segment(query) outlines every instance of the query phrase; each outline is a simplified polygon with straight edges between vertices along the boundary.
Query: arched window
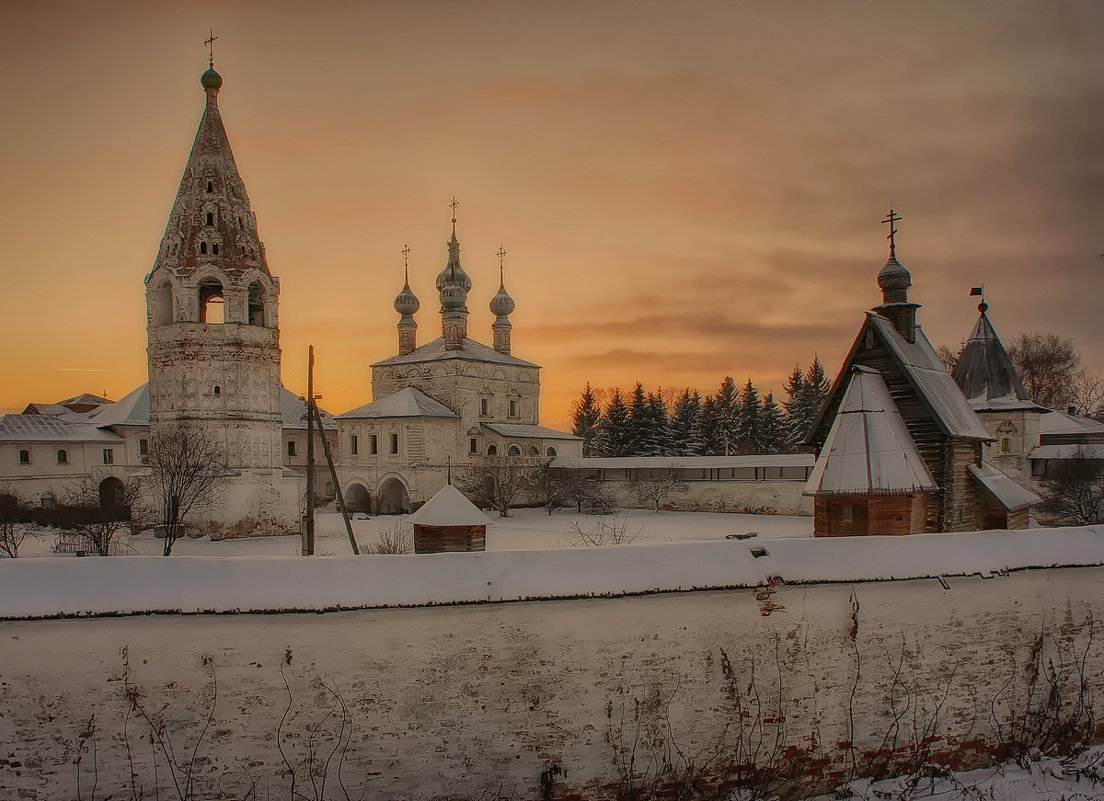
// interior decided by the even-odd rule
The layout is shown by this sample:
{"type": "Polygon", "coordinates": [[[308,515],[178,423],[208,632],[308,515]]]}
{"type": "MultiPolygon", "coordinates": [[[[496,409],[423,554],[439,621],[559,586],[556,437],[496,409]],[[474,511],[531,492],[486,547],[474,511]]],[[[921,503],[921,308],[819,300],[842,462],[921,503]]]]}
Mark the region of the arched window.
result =
{"type": "Polygon", "coordinates": [[[208,193],[212,193],[213,191],[213,184],[211,181],[207,181],[206,188],[206,192],[208,193]]]}
{"type": "Polygon", "coordinates": [[[296,457],[296,444],[295,440],[289,440],[287,443],[287,455],[290,457],[296,457]]]}
{"type": "Polygon", "coordinates": [[[521,449],[516,445],[511,445],[508,450],[508,456],[517,457],[521,455],[521,449]]]}
{"type": "Polygon", "coordinates": [[[261,326],[265,326],[265,297],[264,290],[258,280],[251,284],[249,289],[248,312],[248,322],[250,325],[261,326]]]}
{"type": "Polygon", "coordinates": [[[30,449],[21,449],[19,451],[18,460],[19,464],[30,464],[31,461],[30,456],[30,449]]]}
{"type": "Polygon", "coordinates": [[[163,281],[153,292],[151,300],[152,325],[161,326],[172,324],[173,318],[172,284],[168,281],[163,281]]]}
{"type": "Polygon", "coordinates": [[[219,247],[218,243],[213,243],[212,248],[212,254],[214,255],[218,255],[219,251],[219,247]]]}
{"type": "Polygon", "coordinates": [[[531,445],[528,451],[528,457],[539,457],[540,453],[536,445],[531,445]]]}
{"type": "Polygon", "coordinates": [[[497,456],[497,445],[492,444],[487,447],[487,456],[497,456]]]}
{"type": "Polygon", "coordinates": [[[224,295],[221,283],[214,279],[206,279],[199,285],[200,322],[221,324],[225,321],[224,310],[224,295]]]}
{"type": "Polygon", "coordinates": [[[214,225],[214,216],[213,212],[206,212],[206,226],[210,226],[214,225]]]}
{"type": "Polygon", "coordinates": [[[68,464],[68,457],[66,449],[58,449],[57,452],[57,464],[68,464]]]}
{"type": "Polygon", "coordinates": [[[551,446],[547,448],[546,453],[547,457],[551,458],[555,458],[557,455],[556,449],[551,446]]]}

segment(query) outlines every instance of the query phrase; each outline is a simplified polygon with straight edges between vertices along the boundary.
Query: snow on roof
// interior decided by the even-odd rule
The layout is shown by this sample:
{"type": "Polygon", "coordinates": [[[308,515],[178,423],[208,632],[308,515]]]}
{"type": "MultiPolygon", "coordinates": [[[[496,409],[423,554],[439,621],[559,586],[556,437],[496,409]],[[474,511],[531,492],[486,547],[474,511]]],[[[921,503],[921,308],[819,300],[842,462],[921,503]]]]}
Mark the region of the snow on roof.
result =
{"type": "Polygon", "coordinates": [[[45,441],[54,442],[123,442],[122,438],[109,431],[99,429],[96,425],[85,422],[74,422],[44,415],[7,414],[0,418],[0,441],[19,442],[45,441]]]}
{"type": "Polygon", "coordinates": [[[970,406],[962,392],[950,375],[919,325],[915,326],[915,342],[910,343],[897,330],[892,321],[872,311],[867,313],[867,321],[877,331],[919,395],[931,411],[940,427],[950,436],[984,440],[992,439],[970,406]]]}
{"type": "Polygon", "coordinates": [[[1104,435],[1104,424],[1094,419],[1070,414],[1054,410],[1040,416],[1039,429],[1041,435],[1064,434],[1091,434],[1104,435]]]}
{"type": "MultiPolygon", "coordinates": [[[[307,425],[306,416],[306,405],[305,400],[293,392],[281,386],[280,393],[282,424],[283,429],[306,429],[307,425]]],[[[332,415],[319,407],[318,411],[322,421],[323,428],[329,430],[336,429],[336,422],[332,415]]]]}
{"type": "Polygon", "coordinates": [[[995,398],[989,398],[982,396],[969,400],[970,407],[976,412],[999,412],[1019,410],[1042,410],[1043,408],[1031,401],[1022,400],[1011,394],[995,398]]]}
{"type": "Polygon", "coordinates": [[[482,425],[495,433],[507,438],[548,439],[560,440],[581,441],[581,437],[538,425],[517,423],[483,423],[482,425]]]}
{"type": "Polygon", "coordinates": [[[371,367],[460,359],[538,368],[538,365],[501,352],[469,338],[463,339],[463,348],[456,350],[446,350],[443,338],[439,338],[416,349],[408,354],[394,356],[372,364],[371,367]]]}
{"type": "Polygon", "coordinates": [[[671,457],[654,456],[648,457],[639,456],[623,457],[557,457],[552,463],[552,467],[582,469],[676,469],[744,468],[767,467],[812,467],[815,462],[814,454],[774,454],[723,456],[693,456],[671,457]]]}
{"type": "Polygon", "coordinates": [[[135,425],[140,426],[149,424],[149,386],[147,381],[116,402],[102,407],[93,412],[89,416],[89,421],[102,428],[117,425],[135,425]]]}
{"type": "Polygon", "coordinates": [[[1042,499],[1032,491],[1021,486],[1012,479],[990,465],[982,465],[970,464],[967,468],[969,473],[986,491],[990,496],[1004,507],[1009,512],[1019,511],[1041,503],[1042,499]]]}
{"type": "Polygon", "coordinates": [[[804,493],[808,495],[874,495],[907,494],[936,490],[937,486],[913,441],[881,375],[873,369],[857,366],[854,371],[804,493]]]}
{"type": "Polygon", "coordinates": [[[455,526],[490,525],[494,522],[473,504],[461,491],[451,484],[446,484],[428,501],[409,517],[410,522],[417,525],[442,526],[455,526]]]}
{"type": "Polygon", "coordinates": [[[953,378],[974,409],[991,409],[1034,408],[1030,395],[1025,388],[1008,354],[985,313],[983,304],[981,313],[953,370],[953,378]]]}
{"type": "Polygon", "coordinates": [[[413,387],[407,387],[396,392],[345,413],[338,415],[338,419],[389,418],[414,417],[432,417],[455,418],[459,416],[446,406],[413,387]]]}
{"type": "Polygon", "coordinates": [[[1028,455],[1028,459],[1032,460],[1051,459],[1063,460],[1079,458],[1083,455],[1093,458],[1099,458],[1104,459],[1104,444],[1076,443],[1072,444],[1042,445],[1034,448],[1028,455]]]}

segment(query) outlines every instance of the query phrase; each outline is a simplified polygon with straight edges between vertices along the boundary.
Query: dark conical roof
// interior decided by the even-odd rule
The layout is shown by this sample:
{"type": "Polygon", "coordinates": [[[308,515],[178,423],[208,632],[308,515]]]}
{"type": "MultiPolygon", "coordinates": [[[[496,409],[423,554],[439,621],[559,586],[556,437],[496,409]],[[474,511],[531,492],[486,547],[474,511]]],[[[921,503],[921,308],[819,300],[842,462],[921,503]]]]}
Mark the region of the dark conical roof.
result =
{"type": "Polygon", "coordinates": [[[956,364],[952,376],[974,409],[1007,408],[1014,406],[1032,405],[1032,399],[1023,384],[1013,363],[986,314],[988,306],[984,303],[979,305],[980,315],[956,364]]]}

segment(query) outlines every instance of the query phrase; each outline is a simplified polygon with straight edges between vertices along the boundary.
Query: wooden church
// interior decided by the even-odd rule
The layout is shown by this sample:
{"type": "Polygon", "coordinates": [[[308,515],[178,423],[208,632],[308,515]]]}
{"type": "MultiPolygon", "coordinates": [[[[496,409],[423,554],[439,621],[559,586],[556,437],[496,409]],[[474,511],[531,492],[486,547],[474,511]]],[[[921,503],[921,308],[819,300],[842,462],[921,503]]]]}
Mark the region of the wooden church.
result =
{"type": "Polygon", "coordinates": [[[819,454],[805,492],[814,498],[814,536],[834,536],[936,532],[1026,527],[1028,509],[1039,498],[983,461],[983,444],[992,439],[915,319],[919,304],[908,301],[911,274],[895,257],[895,222],[901,218],[892,210],[885,221],[891,225],[889,259],[876,277],[884,297],[882,304],[869,311],[806,440],[819,454]]]}

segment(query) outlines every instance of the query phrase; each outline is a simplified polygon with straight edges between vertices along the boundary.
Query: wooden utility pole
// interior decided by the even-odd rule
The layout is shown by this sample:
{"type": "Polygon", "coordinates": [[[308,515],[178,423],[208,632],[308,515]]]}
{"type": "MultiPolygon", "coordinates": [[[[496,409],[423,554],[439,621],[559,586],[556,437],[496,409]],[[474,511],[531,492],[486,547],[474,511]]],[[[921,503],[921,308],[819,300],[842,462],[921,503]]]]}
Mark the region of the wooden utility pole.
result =
{"type": "Polygon", "coordinates": [[[310,344],[308,362],[308,386],[306,398],[307,433],[307,469],[306,492],[306,517],[303,534],[302,555],[306,556],[314,555],[315,549],[314,485],[314,441],[313,430],[315,414],[314,410],[315,404],[313,383],[314,357],[313,345],[310,344]]]}
{"type": "Polygon", "coordinates": [[[358,556],[360,552],[353,531],[349,515],[344,500],[337,474],[323,426],[320,414],[315,407],[314,412],[321,437],[324,453],[335,490],[338,507],[341,512],[353,554],[358,556]]]}

